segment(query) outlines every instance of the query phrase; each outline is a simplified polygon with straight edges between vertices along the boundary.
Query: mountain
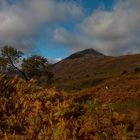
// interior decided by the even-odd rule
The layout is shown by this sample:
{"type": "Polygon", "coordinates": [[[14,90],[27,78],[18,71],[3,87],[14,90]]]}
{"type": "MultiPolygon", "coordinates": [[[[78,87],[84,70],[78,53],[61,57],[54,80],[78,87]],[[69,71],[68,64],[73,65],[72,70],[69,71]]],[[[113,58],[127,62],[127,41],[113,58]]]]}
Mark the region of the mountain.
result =
{"type": "Polygon", "coordinates": [[[97,85],[101,83],[108,78],[113,77],[126,75],[133,74],[140,74],[140,54],[135,55],[117,56],[119,57],[106,56],[92,49],[88,49],[73,54],[68,57],[67,58],[52,66],[52,71],[54,72],[55,82],[55,86],[58,88],[63,88],[67,90],[78,90],[90,87],[97,85]]]}
{"type": "Polygon", "coordinates": [[[90,55],[95,56],[105,56],[103,54],[91,48],[87,49],[86,49],[82,51],[77,52],[73,54],[66,58],[67,59],[74,59],[86,56],[90,55]]]}

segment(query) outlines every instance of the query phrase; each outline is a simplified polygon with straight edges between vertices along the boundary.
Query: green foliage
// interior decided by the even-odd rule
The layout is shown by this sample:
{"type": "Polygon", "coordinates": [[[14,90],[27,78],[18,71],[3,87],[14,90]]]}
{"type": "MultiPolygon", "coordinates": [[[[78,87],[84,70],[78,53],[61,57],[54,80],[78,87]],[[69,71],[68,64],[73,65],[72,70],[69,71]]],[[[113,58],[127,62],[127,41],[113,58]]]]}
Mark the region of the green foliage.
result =
{"type": "Polygon", "coordinates": [[[43,75],[46,70],[47,70],[48,64],[48,63],[47,59],[41,56],[35,55],[32,56],[26,59],[23,59],[22,68],[22,69],[28,76],[28,77],[32,78],[36,76],[37,76],[37,77],[42,75],[43,72],[43,75]]]}
{"type": "Polygon", "coordinates": [[[28,58],[22,60],[22,64],[21,65],[22,69],[19,68],[18,65],[20,59],[23,55],[23,53],[22,52],[17,50],[18,49],[11,47],[13,46],[5,46],[1,48],[0,66],[0,71],[3,73],[7,75],[7,77],[12,77],[13,75],[17,75],[17,74],[21,77],[25,79],[26,81],[32,78],[36,80],[38,84],[46,86],[47,84],[50,85],[52,84],[53,80],[53,73],[48,69],[49,65],[47,59],[41,56],[35,55],[32,56],[28,58]]]}
{"type": "Polygon", "coordinates": [[[16,66],[23,54],[21,51],[19,51],[11,46],[3,46],[5,47],[1,48],[1,55],[0,62],[1,72],[6,73],[7,73],[8,77],[9,75],[11,76],[12,74],[16,74],[18,71],[19,75],[20,75],[26,80],[28,80],[26,76],[23,71],[22,71],[16,66]]]}
{"type": "Polygon", "coordinates": [[[45,58],[41,56],[35,55],[32,56],[28,58],[24,59],[23,58],[22,66],[21,64],[22,69],[26,74],[29,78],[30,79],[32,78],[37,80],[37,83],[41,85],[43,84],[47,85],[46,84],[50,85],[52,84],[53,74],[49,69],[49,67],[48,60],[45,58]]]}
{"type": "Polygon", "coordinates": [[[9,64],[13,63],[17,63],[18,62],[20,57],[22,57],[23,53],[24,52],[19,51],[11,46],[3,46],[5,47],[1,48],[1,54],[2,58],[7,60],[9,64]]]}
{"type": "Polygon", "coordinates": [[[87,100],[86,105],[87,103],[88,108],[88,112],[90,113],[94,113],[93,112],[95,108],[95,106],[97,103],[96,99],[92,100],[87,100]]]}
{"type": "Polygon", "coordinates": [[[6,65],[7,64],[7,60],[1,57],[0,58],[0,67],[6,65]]]}
{"type": "Polygon", "coordinates": [[[0,58],[0,72],[4,71],[6,68],[8,61],[5,59],[1,57],[0,58]]]}

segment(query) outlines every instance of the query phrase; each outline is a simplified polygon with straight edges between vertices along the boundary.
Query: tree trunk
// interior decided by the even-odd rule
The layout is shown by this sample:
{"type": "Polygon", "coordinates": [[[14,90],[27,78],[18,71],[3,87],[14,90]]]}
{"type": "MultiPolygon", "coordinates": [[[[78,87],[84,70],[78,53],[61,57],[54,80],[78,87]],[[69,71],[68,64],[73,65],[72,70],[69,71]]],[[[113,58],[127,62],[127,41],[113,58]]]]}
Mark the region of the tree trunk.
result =
{"type": "Polygon", "coordinates": [[[7,53],[7,56],[13,68],[17,70],[18,72],[22,74],[23,78],[27,81],[29,80],[25,73],[17,67],[15,66],[11,59],[9,55],[7,53]]]}

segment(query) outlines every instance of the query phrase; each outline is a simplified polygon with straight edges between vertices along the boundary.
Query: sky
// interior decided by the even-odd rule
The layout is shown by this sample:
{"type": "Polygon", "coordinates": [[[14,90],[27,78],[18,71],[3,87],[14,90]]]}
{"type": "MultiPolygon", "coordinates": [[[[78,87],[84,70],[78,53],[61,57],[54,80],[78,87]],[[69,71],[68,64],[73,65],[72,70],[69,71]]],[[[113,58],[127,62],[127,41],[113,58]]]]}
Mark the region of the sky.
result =
{"type": "Polygon", "coordinates": [[[10,45],[22,51],[28,55],[38,54],[48,58],[49,60],[58,61],[77,51],[85,49],[92,48],[106,55],[115,56],[130,54],[135,54],[140,53],[140,0],[0,0],[0,47],[3,47],[5,45],[10,45]]]}

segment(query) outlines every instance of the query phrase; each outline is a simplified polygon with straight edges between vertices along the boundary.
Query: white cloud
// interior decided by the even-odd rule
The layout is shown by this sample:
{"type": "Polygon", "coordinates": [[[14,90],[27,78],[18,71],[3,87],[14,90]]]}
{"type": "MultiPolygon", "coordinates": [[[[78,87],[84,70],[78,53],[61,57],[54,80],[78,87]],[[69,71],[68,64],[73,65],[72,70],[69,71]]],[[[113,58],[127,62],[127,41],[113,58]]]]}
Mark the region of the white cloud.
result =
{"type": "Polygon", "coordinates": [[[92,48],[93,46],[93,42],[88,38],[86,38],[88,37],[81,34],[68,32],[66,29],[62,28],[56,28],[53,33],[53,40],[57,43],[63,44],[63,45],[68,47],[69,49],[70,47],[71,52],[73,52],[77,51],[81,49],[83,49],[87,46],[88,48],[92,48]]]}
{"type": "MultiPolygon", "coordinates": [[[[118,55],[130,53],[139,53],[140,51],[140,4],[140,0],[118,0],[114,5],[111,11],[107,11],[103,9],[99,9],[95,10],[92,14],[84,18],[82,22],[75,26],[76,29],[73,30],[73,32],[67,31],[66,29],[57,27],[53,32],[53,41],[64,45],[68,47],[72,52],[75,51],[87,48],[93,48],[107,55],[118,55]]],[[[13,4],[12,5],[7,2],[7,0],[0,0],[0,47],[8,43],[23,50],[30,51],[35,51],[34,46],[34,41],[38,35],[42,26],[47,23],[49,29],[49,25],[65,22],[74,21],[78,19],[84,15],[84,10],[78,2],[74,2],[74,0],[20,0],[13,4]]],[[[51,36],[47,34],[48,38],[51,36]]]]}
{"type": "Polygon", "coordinates": [[[25,45],[30,44],[30,46],[33,42],[32,41],[39,32],[39,29],[46,23],[50,24],[55,23],[65,22],[73,19],[77,19],[79,17],[83,16],[83,10],[81,6],[77,4],[76,4],[72,1],[67,2],[67,1],[47,0],[26,0],[18,1],[14,4],[10,5],[7,1],[8,0],[1,0],[0,3],[0,45],[8,43],[17,47],[19,47],[16,45],[20,45],[26,48],[27,46],[25,45]],[[66,17],[68,16],[69,18],[66,17]]]}
{"type": "Polygon", "coordinates": [[[61,61],[63,59],[61,58],[55,58],[54,61],[57,62],[61,61]]]}
{"type": "Polygon", "coordinates": [[[50,64],[54,64],[62,60],[63,60],[63,59],[59,57],[60,58],[50,59],[48,60],[50,64]]]}
{"type": "Polygon", "coordinates": [[[55,30],[54,35],[54,39],[58,42],[63,44],[68,47],[73,49],[73,48],[77,49],[81,48],[91,48],[91,47],[107,55],[120,55],[130,53],[139,53],[140,51],[140,0],[119,0],[114,6],[111,11],[107,11],[103,9],[98,10],[94,11],[93,12],[90,16],[86,17],[80,24],[76,26],[78,30],[78,32],[73,34],[63,29],[59,29],[55,30]]]}

